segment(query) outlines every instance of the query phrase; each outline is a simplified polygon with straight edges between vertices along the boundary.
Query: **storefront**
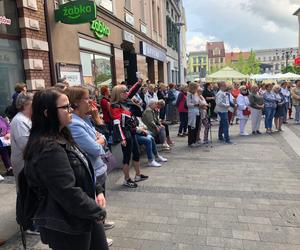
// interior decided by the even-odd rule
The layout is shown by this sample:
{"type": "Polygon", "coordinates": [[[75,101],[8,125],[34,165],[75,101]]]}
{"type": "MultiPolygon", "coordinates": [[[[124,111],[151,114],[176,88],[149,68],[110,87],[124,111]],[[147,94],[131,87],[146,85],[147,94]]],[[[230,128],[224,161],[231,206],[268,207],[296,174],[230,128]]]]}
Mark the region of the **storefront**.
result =
{"type": "MultiPolygon", "coordinates": [[[[74,23],[74,19],[70,20],[74,24],[67,24],[69,20],[62,20],[54,16],[55,8],[57,14],[57,6],[50,2],[48,6],[50,33],[50,41],[53,54],[52,62],[53,66],[56,70],[56,81],[62,77],[66,77],[71,84],[88,84],[96,86],[107,85],[112,86],[123,81],[130,85],[134,84],[137,81],[136,72],[140,72],[145,78],[149,78],[155,82],[158,80],[164,80],[164,64],[166,57],[166,52],[146,42],[148,37],[135,30],[132,26],[126,24],[108,12],[100,8],[96,8],[96,19],[90,22],[74,23]],[[146,48],[141,50],[140,44],[146,48]]],[[[71,2],[70,6],[77,3],[71,2]]]]}
{"type": "Polygon", "coordinates": [[[14,91],[14,87],[17,82],[24,81],[24,70],[23,65],[21,45],[20,38],[20,32],[18,24],[18,18],[16,2],[15,0],[5,0],[0,2],[0,114],[2,114],[7,106],[12,102],[11,97],[14,91]]]}

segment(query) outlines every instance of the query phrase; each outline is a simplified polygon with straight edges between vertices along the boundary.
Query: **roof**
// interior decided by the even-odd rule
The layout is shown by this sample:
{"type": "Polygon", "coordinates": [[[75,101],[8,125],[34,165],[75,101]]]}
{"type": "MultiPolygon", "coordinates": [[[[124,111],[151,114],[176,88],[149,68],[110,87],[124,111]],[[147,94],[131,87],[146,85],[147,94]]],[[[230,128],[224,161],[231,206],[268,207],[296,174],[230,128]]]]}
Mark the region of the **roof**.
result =
{"type": "Polygon", "coordinates": [[[191,51],[189,54],[190,56],[197,55],[207,55],[207,51],[191,51]]]}
{"type": "Polygon", "coordinates": [[[239,59],[240,54],[242,54],[243,58],[243,59],[247,60],[250,56],[250,52],[230,52],[232,53],[227,53],[225,54],[225,58],[226,62],[229,61],[238,61],[239,59]]]}
{"type": "Polygon", "coordinates": [[[224,42],[222,41],[220,42],[207,42],[207,49],[212,49],[217,48],[224,49],[224,42]]]}
{"type": "Polygon", "coordinates": [[[292,15],[300,15],[300,8],[298,8],[298,10],[292,15]]]}

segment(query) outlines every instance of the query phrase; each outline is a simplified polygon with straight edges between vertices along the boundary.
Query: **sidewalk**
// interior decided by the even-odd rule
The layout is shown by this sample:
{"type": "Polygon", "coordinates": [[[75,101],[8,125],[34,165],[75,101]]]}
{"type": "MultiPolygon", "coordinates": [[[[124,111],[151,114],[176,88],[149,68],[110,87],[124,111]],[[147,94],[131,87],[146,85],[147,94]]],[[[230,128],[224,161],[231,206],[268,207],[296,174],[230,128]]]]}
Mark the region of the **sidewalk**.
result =
{"type": "MultiPolygon", "coordinates": [[[[143,167],[142,172],[150,176],[148,181],[140,182],[138,189],[129,189],[121,186],[123,179],[120,171],[109,176],[107,197],[108,203],[108,219],[116,222],[116,227],[107,233],[109,237],[114,239],[113,249],[164,249],[198,249],[209,250],[232,249],[261,250],[265,249],[300,250],[300,169],[299,165],[300,155],[300,126],[289,124],[282,133],[244,137],[237,136],[239,127],[235,125],[230,127],[232,139],[237,145],[225,145],[221,143],[216,143],[216,132],[217,126],[213,126],[213,134],[214,140],[213,147],[204,147],[193,149],[188,148],[186,144],[187,138],[175,138],[177,126],[172,127],[171,132],[176,143],[171,153],[162,154],[170,160],[160,168],[153,168],[143,167]]],[[[0,201],[1,210],[0,214],[1,218],[0,232],[9,225],[13,234],[17,232],[14,220],[14,192],[13,185],[0,183],[0,194],[6,193],[7,198],[0,201]],[[8,211],[3,213],[2,204],[6,204],[8,211]]],[[[21,244],[16,233],[2,249],[18,249],[21,244]]],[[[37,236],[28,239],[32,249],[48,249],[39,242],[37,236]]],[[[144,158],[143,164],[147,163],[144,158]]]]}

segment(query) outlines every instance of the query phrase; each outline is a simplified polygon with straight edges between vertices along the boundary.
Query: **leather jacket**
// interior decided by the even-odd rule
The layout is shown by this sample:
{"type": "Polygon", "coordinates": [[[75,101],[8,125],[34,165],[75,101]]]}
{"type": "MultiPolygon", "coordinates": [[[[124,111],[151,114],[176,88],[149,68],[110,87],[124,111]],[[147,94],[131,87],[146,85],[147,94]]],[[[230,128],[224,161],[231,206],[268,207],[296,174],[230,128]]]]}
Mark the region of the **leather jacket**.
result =
{"type": "Polygon", "coordinates": [[[102,187],[96,184],[93,168],[88,159],[77,147],[69,145],[66,141],[48,141],[41,153],[35,154],[32,158],[25,162],[25,172],[28,181],[28,185],[38,192],[39,200],[39,206],[33,219],[34,223],[39,226],[69,234],[79,234],[91,232],[93,224],[95,220],[103,220],[106,215],[106,211],[97,204],[95,200],[95,196],[103,191],[102,187]]]}

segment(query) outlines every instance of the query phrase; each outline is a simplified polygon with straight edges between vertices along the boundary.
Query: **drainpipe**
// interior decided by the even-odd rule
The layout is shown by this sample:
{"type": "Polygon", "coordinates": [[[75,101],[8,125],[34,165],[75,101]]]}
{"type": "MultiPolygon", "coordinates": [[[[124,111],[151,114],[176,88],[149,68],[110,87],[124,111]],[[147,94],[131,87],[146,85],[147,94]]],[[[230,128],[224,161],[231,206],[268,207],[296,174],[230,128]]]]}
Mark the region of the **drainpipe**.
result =
{"type": "Polygon", "coordinates": [[[49,49],[49,62],[51,78],[51,85],[53,85],[57,82],[57,78],[55,68],[55,66],[53,54],[52,38],[51,31],[49,21],[50,21],[49,19],[48,0],[44,0],[44,10],[45,16],[46,30],[47,38],[49,49]]]}

